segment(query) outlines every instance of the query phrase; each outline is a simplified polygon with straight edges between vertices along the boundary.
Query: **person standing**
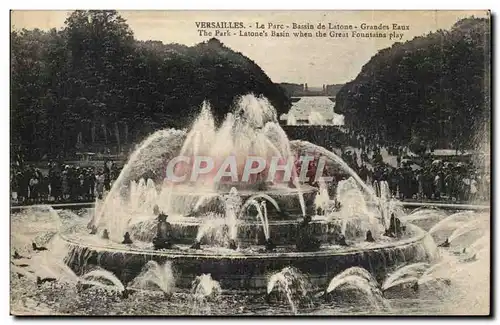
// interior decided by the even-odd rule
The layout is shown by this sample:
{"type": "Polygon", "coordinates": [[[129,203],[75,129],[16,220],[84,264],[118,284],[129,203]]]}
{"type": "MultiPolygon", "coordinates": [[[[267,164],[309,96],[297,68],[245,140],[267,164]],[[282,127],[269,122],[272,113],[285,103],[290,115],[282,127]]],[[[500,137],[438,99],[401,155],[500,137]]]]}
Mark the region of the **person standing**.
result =
{"type": "Polygon", "coordinates": [[[65,169],[62,173],[62,196],[63,200],[67,200],[69,197],[69,189],[70,191],[69,185],[68,172],[69,166],[67,165],[66,164],[65,169]]]}
{"type": "Polygon", "coordinates": [[[100,170],[96,176],[96,189],[97,195],[99,200],[102,200],[105,187],[105,181],[106,181],[104,173],[101,171],[100,170]]]}
{"type": "Polygon", "coordinates": [[[36,203],[38,200],[39,195],[38,191],[39,179],[37,178],[37,174],[34,170],[32,173],[31,171],[31,176],[29,182],[29,196],[30,200],[32,203],[36,203]]]}

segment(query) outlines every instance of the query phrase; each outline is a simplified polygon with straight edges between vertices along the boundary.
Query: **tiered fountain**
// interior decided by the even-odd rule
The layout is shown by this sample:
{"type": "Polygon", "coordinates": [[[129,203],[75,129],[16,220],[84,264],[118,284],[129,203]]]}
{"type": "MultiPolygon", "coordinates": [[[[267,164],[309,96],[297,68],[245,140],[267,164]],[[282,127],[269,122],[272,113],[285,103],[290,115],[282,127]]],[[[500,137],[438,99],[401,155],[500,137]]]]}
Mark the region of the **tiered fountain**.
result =
{"type": "Polygon", "coordinates": [[[189,131],[165,130],[156,132],[141,144],[131,156],[104,201],[96,203],[95,215],[88,229],[73,229],[64,231],[61,235],[71,248],[65,262],[79,275],[97,266],[113,272],[125,285],[135,278],[148,262],[169,263],[174,270],[177,287],[190,287],[193,280],[201,274],[209,274],[220,283],[222,289],[265,289],[269,276],[289,266],[307,275],[314,285],[324,287],[333,276],[353,266],[362,266],[380,280],[388,268],[403,262],[427,261],[433,257],[433,241],[418,227],[407,225],[395,232],[387,231],[395,223],[386,185],[368,186],[334,153],[305,141],[290,141],[278,124],[274,108],[264,99],[248,95],[241,98],[234,112],[228,115],[220,127],[216,127],[208,104],[204,104],[200,114],[189,131]],[[268,166],[245,182],[240,181],[248,157],[262,157],[268,162],[274,159],[281,162],[306,154],[314,155],[315,160],[307,166],[318,172],[323,160],[325,173],[343,178],[336,186],[335,200],[330,200],[327,183],[322,180],[302,182],[298,176],[303,169],[293,166],[291,182],[280,181],[287,175],[277,173],[271,178],[268,166]],[[176,183],[165,177],[166,164],[175,156],[194,157],[214,157],[216,167],[224,166],[225,158],[232,157],[237,170],[214,182],[214,174],[203,174],[201,178],[191,179],[193,165],[184,164],[174,170],[177,175],[188,174],[187,181],[176,183]]]}

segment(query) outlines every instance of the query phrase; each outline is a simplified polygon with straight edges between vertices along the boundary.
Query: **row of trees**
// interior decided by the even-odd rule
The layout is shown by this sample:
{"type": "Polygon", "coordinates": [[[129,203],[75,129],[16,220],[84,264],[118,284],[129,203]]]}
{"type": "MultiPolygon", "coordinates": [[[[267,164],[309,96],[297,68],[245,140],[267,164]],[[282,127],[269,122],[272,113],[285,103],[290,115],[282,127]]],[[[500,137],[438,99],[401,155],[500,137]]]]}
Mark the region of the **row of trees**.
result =
{"type": "Polygon", "coordinates": [[[366,63],[357,77],[342,88],[337,95],[335,108],[336,112],[345,114],[345,121],[348,127],[389,142],[409,144],[416,143],[424,143],[430,146],[449,147],[457,149],[466,149],[475,145],[476,135],[490,136],[481,132],[490,121],[490,20],[471,17],[458,21],[450,31],[440,30],[404,43],[395,43],[392,47],[381,50],[366,63]]]}
{"type": "Polygon", "coordinates": [[[45,155],[51,156],[83,149],[94,150],[104,147],[118,147],[137,141],[155,130],[166,127],[187,127],[197,113],[203,100],[208,100],[214,109],[214,113],[219,120],[230,110],[237,96],[249,93],[266,96],[281,114],[287,111],[291,104],[283,89],[274,84],[258,65],[240,53],[236,53],[215,39],[190,47],[178,44],[164,44],[158,41],[139,41],[134,39],[133,34],[126,22],[116,11],[75,11],[66,20],[65,27],[59,30],[42,31],[36,30],[11,31],[11,141],[14,150],[21,148],[32,159],[38,159],[45,155]]]}

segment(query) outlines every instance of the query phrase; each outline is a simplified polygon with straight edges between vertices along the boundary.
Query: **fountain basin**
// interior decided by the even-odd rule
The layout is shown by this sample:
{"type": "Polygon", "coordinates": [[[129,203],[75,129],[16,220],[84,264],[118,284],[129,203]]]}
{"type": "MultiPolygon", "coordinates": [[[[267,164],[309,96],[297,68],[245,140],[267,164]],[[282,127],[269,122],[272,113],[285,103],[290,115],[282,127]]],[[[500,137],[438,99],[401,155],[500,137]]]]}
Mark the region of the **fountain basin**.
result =
{"type": "MultiPolygon", "coordinates": [[[[352,217],[347,220],[336,217],[337,213],[331,213],[332,218],[326,218],[319,216],[314,217],[309,226],[311,234],[326,243],[334,241],[341,233],[343,223],[346,222],[345,231],[346,238],[363,240],[365,235],[361,227],[362,218],[352,217]]],[[[191,217],[192,218],[185,218],[169,220],[172,227],[172,236],[175,242],[181,244],[191,244],[199,238],[200,228],[204,228],[203,219],[191,217]]],[[[269,220],[270,239],[277,245],[294,245],[299,225],[302,221],[302,217],[296,216],[294,220],[269,220]]],[[[266,242],[262,223],[254,218],[256,220],[239,220],[237,226],[237,239],[239,243],[246,246],[251,245],[262,245],[266,242]]],[[[155,218],[150,220],[139,222],[130,226],[130,232],[133,238],[145,242],[151,242],[156,234],[157,228],[157,222],[155,218]]],[[[207,236],[202,236],[200,242],[203,244],[209,244],[214,242],[209,229],[207,236]]],[[[224,219],[220,218],[220,224],[224,223],[224,219]]],[[[223,229],[220,226],[218,230],[223,229]]]]}
{"type": "Polygon", "coordinates": [[[192,250],[185,244],[169,250],[155,251],[150,243],[139,243],[134,247],[103,241],[89,242],[85,237],[61,234],[62,239],[66,242],[69,248],[69,253],[66,258],[66,263],[78,274],[83,274],[94,266],[99,266],[114,273],[125,285],[140,273],[141,269],[148,261],[153,260],[161,264],[167,261],[171,261],[176,281],[176,286],[180,288],[189,288],[195,277],[201,274],[211,274],[212,278],[220,282],[222,288],[238,290],[265,289],[270,275],[288,266],[293,266],[308,275],[313,285],[323,288],[333,276],[352,266],[360,266],[367,269],[380,281],[389,269],[401,263],[409,263],[432,260],[435,255],[435,245],[425,232],[416,226],[408,225],[406,238],[370,243],[363,242],[351,247],[343,247],[335,245],[323,246],[321,250],[316,252],[295,252],[292,246],[278,247],[276,252],[262,252],[262,247],[254,246],[235,251],[219,247],[208,247],[201,250],[192,250]]]}
{"type": "MultiPolygon", "coordinates": [[[[243,203],[253,197],[260,201],[265,200],[263,194],[275,200],[280,209],[278,212],[271,202],[267,204],[270,218],[277,219],[286,219],[288,216],[302,214],[302,209],[299,198],[299,193],[301,193],[305,204],[306,214],[312,214],[314,209],[314,200],[317,189],[311,186],[303,184],[300,189],[285,187],[269,187],[265,192],[249,189],[238,189],[238,195],[243,203]],[[287,215],[282,215],[280,211],[285,211],[287,215]]],[[[189,216],[201,216],[207,213],[224,214],[225,210],[223,199],[225,195],[229,194],[229,190],[220,190],[216,192],[210,191],[204,191],[195,187],[177,186],[171,193],[170,201],[176,203],[170,205],[170,212],[174,214],[189,216]]]]}

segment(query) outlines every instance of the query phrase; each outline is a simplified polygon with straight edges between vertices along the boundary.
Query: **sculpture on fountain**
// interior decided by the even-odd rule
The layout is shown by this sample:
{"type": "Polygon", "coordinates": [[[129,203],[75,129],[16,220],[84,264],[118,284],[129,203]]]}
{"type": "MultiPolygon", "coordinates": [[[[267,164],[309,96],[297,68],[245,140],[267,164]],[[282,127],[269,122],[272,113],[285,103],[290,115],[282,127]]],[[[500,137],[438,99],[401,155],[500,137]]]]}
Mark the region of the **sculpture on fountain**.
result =
{"type": "Polygon", "coordinates": [[[313,235],[312,230],[311,222],[312,220],[311,216],[305,216],[302,221],[298,226],[297,240],[296,245],[296,250],[304,252],[319,251],[321,244],[320,240],[313,235]]]}
{"type": "Polygon", "coordinates": [[[349,245],[346,241],[345,235],[342,234],[341,233],[336,241],[337,244],[341,246],[349,246],[349,245]]]}
{"type": "Polygon", "coordinates": [[[385,231],[384,235],[388,237],[397,237],[397,238],[401,237],[406,228],[405,226],[401,225],[401,222],[399,218],[395,217],[394,213],[391,214],[391,215],[389,227],[385,231]]]}
{"type": "Polygon", "coordinates": [[[201,242],[197,240],[196,240],[190,248],[193,249],[200,250],[201,248],[201,242]]]}
{"type": "Polygon", "coordinates": [[[265,244],[265,251],[270,252],[274,251],[276,247],[276,246],[273,241],[270,238],[266,240],[264,246],[265,244]]]}
{"type": "Polygon", "coordinates": [[[369,229],[366,234],[366,238],[365,241],[368,242],[375,242],[375,239],[374,239],[371,231],[369,229]]]}
{"type": "Polygon", "coordinates": [[[127,231],[124,235],[124,240],[123,238],[122,244],[131,244],[134,242],[131,239],[129,231],[128,233],[127,231]]]}
{"type": "Polygon", "coordinates": [[[172,248],[172,240],[171,236],[172,232],[172,228],[171,224],[167,220],[168,216],[162,212],[157,217],[158,224],[157,225],[157,232],[156,236],[153,240],[154,249],[157,250],[164,249],[168,249],[172,248]]]}

